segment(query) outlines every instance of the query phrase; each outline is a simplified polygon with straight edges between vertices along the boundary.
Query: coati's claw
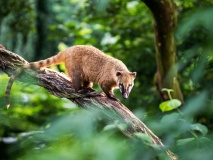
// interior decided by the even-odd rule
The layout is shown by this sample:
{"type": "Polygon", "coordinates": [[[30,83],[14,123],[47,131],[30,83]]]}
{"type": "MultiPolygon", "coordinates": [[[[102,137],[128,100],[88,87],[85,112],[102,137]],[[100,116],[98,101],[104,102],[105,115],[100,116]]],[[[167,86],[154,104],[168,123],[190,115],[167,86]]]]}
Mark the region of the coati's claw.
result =
{"type": "Polygon", "coordinates": [[[79,90],[76,92],[83,94],[87,94],[91,92],[94,92],[95,90],[91,88],[83,88],[79,90]]]}
{"type": "Polygon", "coordinates": [[[95,90],[91,88],[85,88],[83,89],[82,89],[78,91],[77,92],[81,94],[86,94],[84,95],[94,97],[97,96],[102,96],[102,97],[106,95],[102,92],[98,92],[95,90]]]}
{"type": "Polygon", "coordinates": [[[82,89],[78,90],[77,92],[81,94],[85,94],[89,92],[90,91],[85,88],[82,89]]]}
{"type": "Polygon", "coordinates": [[[96,91],[92,88],[86,88],[86,90],[88,90],[89,92],[93,92],[96,91]]]}
{"type": "Polygon", "coordinates": [[[119,101],[121,101],[114,96],[115,95],[110,94],[109,94],[106,96],[113,100],[119,101]]]}

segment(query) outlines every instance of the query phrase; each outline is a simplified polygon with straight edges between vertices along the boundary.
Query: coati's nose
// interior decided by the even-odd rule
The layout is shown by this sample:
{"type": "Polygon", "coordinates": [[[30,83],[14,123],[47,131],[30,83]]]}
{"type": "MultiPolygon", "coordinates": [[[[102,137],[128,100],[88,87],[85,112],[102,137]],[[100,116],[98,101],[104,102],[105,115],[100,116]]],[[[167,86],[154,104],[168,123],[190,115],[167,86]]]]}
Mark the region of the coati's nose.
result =
{"type": "Polygon", "coordinates": [[[124,99],[127,99],[128,97],[127,93],[123,93],[122,95],[124,99]]]}

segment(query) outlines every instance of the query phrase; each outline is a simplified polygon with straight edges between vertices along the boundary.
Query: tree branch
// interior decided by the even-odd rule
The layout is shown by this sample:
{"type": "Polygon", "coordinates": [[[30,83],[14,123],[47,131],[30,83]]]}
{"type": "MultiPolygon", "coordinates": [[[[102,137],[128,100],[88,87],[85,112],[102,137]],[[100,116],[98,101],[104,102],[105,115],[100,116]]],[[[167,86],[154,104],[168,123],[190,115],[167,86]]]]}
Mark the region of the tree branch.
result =
{"type": "MultiPolygon", "coordinates": [[[[23,73],[20,74],[16,79],[22,82],[38,85],[44,88],[49,92],[54,95],[60,98],[66,98],[73,102],[82,108],[92,108],[100,111],[110,119],[114,121],[116,120],[120,123],[125,123],[128,128],[122,131],[125,135],[129,137],[133,137],[135,132],[139,132],[144,133],[150,137],[152,141],[152,143],[160,146],[164,146],[160,139],[142,122],[126,107],[119,101],[113,100],[104,95],[99,92],[95,91],[88,91],[84,93],[75,92],[73,88],[72,84],[69,80],[65,75],[49,69],[39,70],[36,71],[31,69],[24,69],[23,73]]],[[[4,72],[10,76],[14,74],[17,68],[28,62],[21,57],[16,54],[9,51],[0,45],[0,69],[4,72]]],[[[170,150],[166,150],[167,155],[173,160],[179,159],[174,155],[170,150]]]]}

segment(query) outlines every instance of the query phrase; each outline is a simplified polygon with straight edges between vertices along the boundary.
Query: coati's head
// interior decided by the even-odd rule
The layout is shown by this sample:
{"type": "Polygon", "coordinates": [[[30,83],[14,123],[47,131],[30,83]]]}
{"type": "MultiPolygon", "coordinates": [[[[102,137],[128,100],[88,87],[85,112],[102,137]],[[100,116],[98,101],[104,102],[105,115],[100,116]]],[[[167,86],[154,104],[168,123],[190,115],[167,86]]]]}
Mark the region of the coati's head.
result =
{"type": "Polygon", "coordinates": [[[119,88],[121,93],[122,93],[122,97],[126,99],[126,97],[127,99],[131,90],[134,85],[134,80],[136,76],[137,73],[135,72],[127,72],[119,71],[116,74],[117,78],[118,78],[117,80],[117,84],[119,88]]]}

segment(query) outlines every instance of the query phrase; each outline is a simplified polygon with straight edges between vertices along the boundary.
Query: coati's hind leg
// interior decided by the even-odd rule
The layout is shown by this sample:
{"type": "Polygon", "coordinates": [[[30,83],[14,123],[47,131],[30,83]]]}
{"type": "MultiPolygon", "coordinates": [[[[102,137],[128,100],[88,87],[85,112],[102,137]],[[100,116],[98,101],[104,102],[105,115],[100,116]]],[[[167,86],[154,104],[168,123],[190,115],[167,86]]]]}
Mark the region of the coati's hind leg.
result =
{"type": "Polygon", "coordinates": [[[76,92],[82,89],[82,85],[83,81],[81,75],[81,73],[75,71],[70,73],[73,73],[68,75],[70,76],[70,77],[72,81],[73,87],[74,88],[76,92]]]}

